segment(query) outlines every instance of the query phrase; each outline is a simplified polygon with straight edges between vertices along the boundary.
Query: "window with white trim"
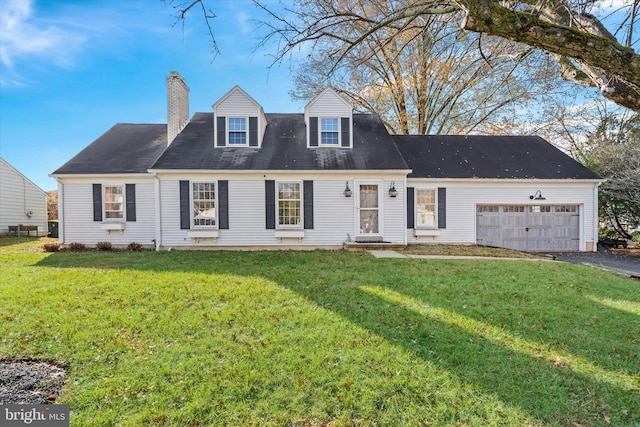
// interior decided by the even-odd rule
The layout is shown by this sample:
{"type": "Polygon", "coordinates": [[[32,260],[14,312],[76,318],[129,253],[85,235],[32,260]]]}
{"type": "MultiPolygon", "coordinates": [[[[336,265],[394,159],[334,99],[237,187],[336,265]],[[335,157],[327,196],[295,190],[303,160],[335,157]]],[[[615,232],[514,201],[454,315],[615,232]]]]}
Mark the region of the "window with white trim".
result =
{"type": "Polygon", "coordinates": [[[104,216],[105,220],[120,220],[124,219],[124,185],[106,186],[103,187],[104,191],[104,216]]]}
{"type": "Polygon", "coordinates": [[[277,224],[279,228],[298,228],[302,227],[302,207],[301,186],[301,182],[277,182],[277,193],[276,197],[278,212],[277,218],[278,222],[277,224]]]}
{"type": "Polygon", "coordinates": [[[320,144],[323,145],[338,146],[340,142],[339,139],[339,118],[321,118],[320,121],[321,129],[320,140],[320,144]]]}
{"type": "Polygon", "coordinates": [[[216,199],[215,182],[192,182],[192,223],[194,227],[213,227],[217,225],[216,199]]]}
{"type": "Polygon", "coordinates": [[[417,188],[415,191],[416,215],[416,228],[437,228],[437,194],[435,189],[425,189],[417,188]]]}
{"type": "Polygon", "coordinates": [[[247,130],[247,122],[246,118],[229,117],[228,120],[228,145],[248,145],[247,130]]]}

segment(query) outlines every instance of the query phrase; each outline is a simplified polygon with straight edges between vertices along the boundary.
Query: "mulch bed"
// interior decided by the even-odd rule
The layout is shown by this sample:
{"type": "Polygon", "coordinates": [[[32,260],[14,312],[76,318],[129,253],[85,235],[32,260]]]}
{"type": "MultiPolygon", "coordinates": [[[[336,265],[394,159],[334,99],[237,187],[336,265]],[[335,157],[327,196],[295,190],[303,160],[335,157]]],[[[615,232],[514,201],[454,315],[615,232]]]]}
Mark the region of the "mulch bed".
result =
{"type": "Polygon", "coordinates": [[[60,367],[45,362],[27,361],[0,361],[0,404],[40,404],[53,403],[57,398],[66,380],[66,371],[60,367]]]}

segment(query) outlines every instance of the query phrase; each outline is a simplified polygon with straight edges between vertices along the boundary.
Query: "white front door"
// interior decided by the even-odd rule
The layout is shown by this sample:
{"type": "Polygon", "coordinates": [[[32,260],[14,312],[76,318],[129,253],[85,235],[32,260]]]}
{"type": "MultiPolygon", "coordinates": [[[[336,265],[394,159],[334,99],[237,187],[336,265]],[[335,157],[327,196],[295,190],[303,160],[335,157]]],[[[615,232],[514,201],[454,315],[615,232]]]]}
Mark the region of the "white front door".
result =
{"type": "Polygon", "coordinates": [[[380,191],[381,185],[378,183],[357,183],[357,203],[356,222],[357,226],[356,235],[366,237],[381,236],[381,221],[382,217],[381,206],[381,196],[380,191]]]}

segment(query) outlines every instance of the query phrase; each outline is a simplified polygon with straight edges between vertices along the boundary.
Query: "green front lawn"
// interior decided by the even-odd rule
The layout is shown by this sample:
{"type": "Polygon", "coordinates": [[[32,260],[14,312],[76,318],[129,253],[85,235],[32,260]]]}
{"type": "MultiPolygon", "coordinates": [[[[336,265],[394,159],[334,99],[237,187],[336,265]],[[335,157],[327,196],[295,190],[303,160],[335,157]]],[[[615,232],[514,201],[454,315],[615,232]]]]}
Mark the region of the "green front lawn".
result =
{"type": "Polygon", "coordinates": [[[118,252],[46,253],[39,250],[43,240],[1,238],[0,243],[0,359],[31,358],[58,361],[68,368],[68,381],[57,402],[71,405],[71,426],[344,425],[486,425],[633,426],[640,421],[640,282],[586,267],[535,261],[376,259],[366,253],[330,252],[118,252]]]}

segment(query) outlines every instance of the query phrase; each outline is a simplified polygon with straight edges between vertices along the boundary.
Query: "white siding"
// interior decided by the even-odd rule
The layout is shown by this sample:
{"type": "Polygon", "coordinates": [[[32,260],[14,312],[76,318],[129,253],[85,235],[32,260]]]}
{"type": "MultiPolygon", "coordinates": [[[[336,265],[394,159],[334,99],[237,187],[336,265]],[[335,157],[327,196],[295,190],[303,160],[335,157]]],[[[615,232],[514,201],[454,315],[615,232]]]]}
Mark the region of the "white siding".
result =
{"type": "Polygon", "coordinates": [[[258,116],[260,113],[260,106],[257,104],[241,90],[232,90],[223,100],[215,105],[215,110],[217,116],[258,116]]]}
{"type": "Polygon", "coordinates": [[[446,229],[440,229],[435,237],[415,237],[413,229],[407,230],[408,243],[439,243],[472,244],[476,243],[476,204],[552,205],[571,204],[580,206],[580,250],[587,250],[588,246],[594,247],[597,240],[597,232],[595,218],[598,209],[594,204],[594,188],[596,184],[592,182],[568,181],[547,182],[543,181],[520,182],[510,181],[500,182],[496,180],[485,182],[478,180],[431,180],[409,179],[407,185],[411,187],[425,186],[431,188],[446,187],[446,229]],[[532,200],[528,197],[534,194],[538,189],[547,200],[537,201],[532,200]]]}
{"type": "Polygon", "coordinates": [[[63,204],[59,239],[61,244],[67,244],[77,242],[92,246],[99,242],[109,242],[115,246],[125,246],[132,242],[136,242],[151,247],[155,238],[155,195],[154,178],[149,175],[137,177],[120,177],[108,178],[102,177],[80,178],[67,178],[61,179],[61,186],[63,204]],[[101,228],[104,221],[93,221],[93,184],[116,185],[135,184],[136,198],[136,221],[128,221],[124,223],[124,231],[108,231],[101,228]]]}
{"type": "MultiPolygon", "coordinates": [[[[10,165],[3,159],[0,158],[0,234],[8,234],[8,226],[25,225],[33,225],[38,227],[37,236],[46,236],[48,232],[47,213],[47,197],[46,193],[10,165]]],[[[34,236],[34,231],[30,233],[34,236]]]]}
{"type": "Polygon", "coordinates": [[[352,107],[332,89],[326,89],[306,106],[305,111],[305,121],[310,117],[351,117],[352,111],[352,107]]]}
{"type": "MultiPolygon", "coordinates": [[[[351,198],[344,197],[345,181],[349,181],[349,186],[354,189],[354,176],[345,174],[302,174],[268,173],[266,174],[227,174],[213,175],[199,174],[174,176],[160,174],[161,236],[161,248],[178,247],[223,247],[228,248],[267,247],[271,248],[300,247],[341,247],[348,235],[354,238],[356,229],[355,220],[355,192],[351,198]],[[229,230],[219,230],[217,239],[193,239],[188,236],[188,230],[180,230],[179,180],[228,180],[229,230]],[[314,184],[314,229],[306,229],[302,238],[288,238],[280,239],[276,237],[276,230],[266,229],[265,180],[312,180],[314,184]]],[[[383,184],[384,240],[403,244],[405,237],[404,206],[404,190],[397,185],[404,179],[404,175],[398,175],[392,179],[385,179],[383,184]],[[393,179],[400,194],[394,199],[388,197],[387,190],[393,179]]],[[[378,176],[358,176],[357,179],[379,179],[378,176]]]]}

